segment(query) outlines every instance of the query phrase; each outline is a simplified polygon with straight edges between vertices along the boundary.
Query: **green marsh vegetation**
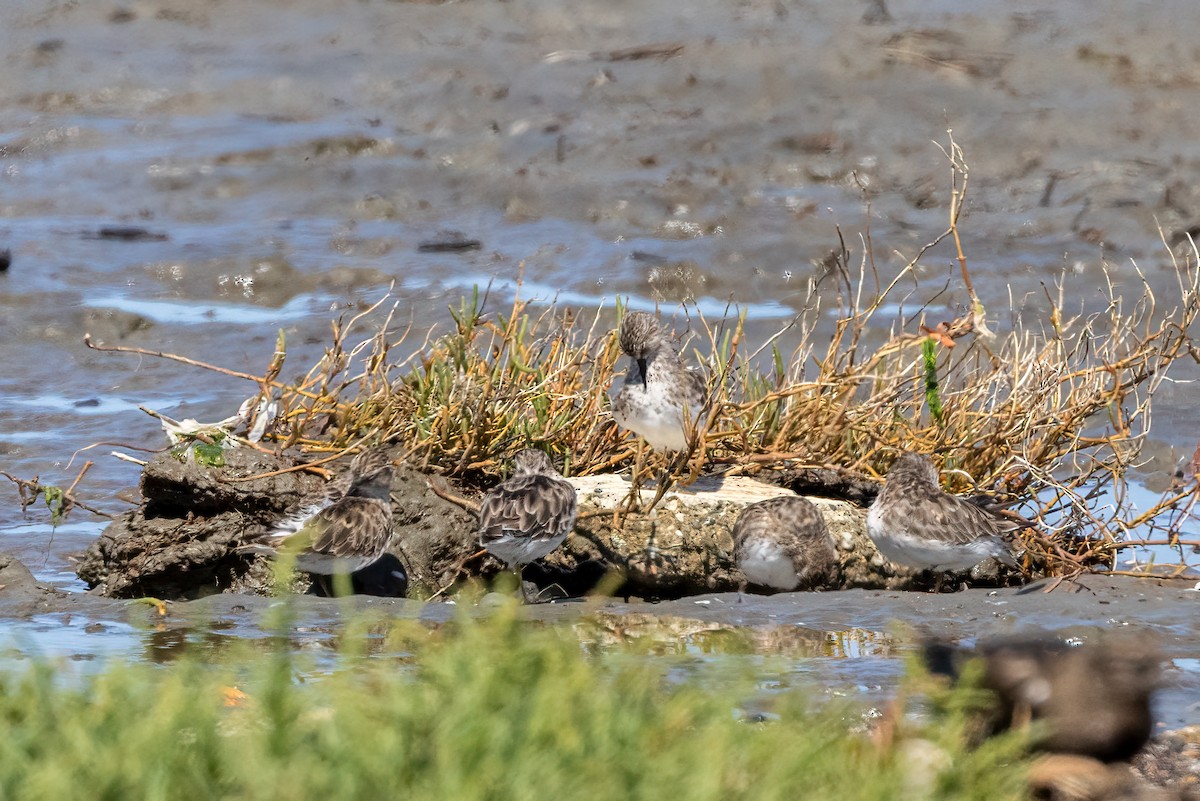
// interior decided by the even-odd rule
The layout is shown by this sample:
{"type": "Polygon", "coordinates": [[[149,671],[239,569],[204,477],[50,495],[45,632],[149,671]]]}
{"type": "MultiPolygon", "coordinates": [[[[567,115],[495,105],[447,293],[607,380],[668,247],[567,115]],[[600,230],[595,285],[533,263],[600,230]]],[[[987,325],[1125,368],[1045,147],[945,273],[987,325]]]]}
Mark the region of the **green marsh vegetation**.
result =
{"type": "Polygon", "coordinates": [[[571,627],[536,627],[520,620],[516,604],[506,604],[482,619],[463,616],[441,627],[410,623],[347,625],[339,667],[313,674],[285,642],[265,653],[235,646],[217,661],[187,654],[169,665],[112,664],[93,674],[66,678],[52,664],[1,675],[0,712],[7,733],[0,740],[0,797],[15,799],[86,797],[100,799],[369,799],[405,797],[456,799],[761,799],[1024,798],[1024,744],[1010,735],[976,746],[972,713],[981,699],[975,690],[932,690],[920,719],[902,716],[883,738],[865,730],[865,710],[849,704],[812,703],[813,688],[796,686],[771,695],[765,720],[743,714],[744,704],[759,695],[752,674],[726,662],[670,675],[670,660],[646,658],[630,647],[595,651],[571,627]],[[933,768],[916,767],[907,756],[914,741],[936,755],[933,768]],[[364,657],[367,630],[387,644],[364,657]]]}

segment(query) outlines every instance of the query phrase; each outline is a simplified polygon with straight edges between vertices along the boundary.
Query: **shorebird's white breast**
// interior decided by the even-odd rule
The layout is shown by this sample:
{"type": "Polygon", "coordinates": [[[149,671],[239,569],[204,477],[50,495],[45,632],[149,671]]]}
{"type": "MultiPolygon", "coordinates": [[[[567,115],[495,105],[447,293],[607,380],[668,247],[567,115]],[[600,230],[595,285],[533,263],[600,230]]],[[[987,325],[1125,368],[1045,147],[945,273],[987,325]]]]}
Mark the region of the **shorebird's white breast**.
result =
{"type": "Polygon", "coordinates": [[[644,417],[626,426],[644,438],[655,451],[681,451],[686,449],[687,443],[682,418],[679,414],[673,414],[644,417]]]}
{"type": "Polygon", "coordinates": [[[649,392],[634,390],[627,390],[635,393],[627,406],[614,408],[614,419],[621,427],[629,429],[645,439],[655,451],[681,451],[686,449],[687,443],[682,406],[671,404],[649,392]]]}
{"type": "Polygon", "coordinates": [[[738,565],[750,583],[782,590],[794,590],[800,583],[792,559],[783,547],[766,539],[754,539],[744,543],[739,556],[738,565]]]}

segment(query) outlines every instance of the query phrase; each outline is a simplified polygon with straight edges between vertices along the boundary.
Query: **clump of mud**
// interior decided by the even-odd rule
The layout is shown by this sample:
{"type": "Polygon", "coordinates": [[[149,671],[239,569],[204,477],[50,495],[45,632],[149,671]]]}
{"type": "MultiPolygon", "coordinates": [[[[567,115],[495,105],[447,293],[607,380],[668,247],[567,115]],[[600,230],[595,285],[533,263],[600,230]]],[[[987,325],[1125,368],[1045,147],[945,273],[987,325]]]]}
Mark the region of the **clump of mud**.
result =
{"type": "MultiPolygon", "coordinates": [[[[169,454],[160,455],[145,467],[140,484],[142,504],[112,523],[84,554],[77,568],[78,576],[103,595],[115,597],[193,598],[219,592],[270,593],[274,582],[269,559],[237,550],[239,546],[268,529],[295,505],[322,492],[323,478],[300,471],[254,478],[294,466],[295,460],[245,449],[226,450],[224,466],[210,467],[169,454]]],[[[390,563],[398,563],[411,582],[425,586],[448,582],[473,545],[474,517],[430,493],[425,475],[404,466],[397,470],[392,489],[395,534],[390,563]]],[[[358,589],[376,594],[402,594],[377,586],[378,578],[368,569],[355,577],[358,589]]]]}

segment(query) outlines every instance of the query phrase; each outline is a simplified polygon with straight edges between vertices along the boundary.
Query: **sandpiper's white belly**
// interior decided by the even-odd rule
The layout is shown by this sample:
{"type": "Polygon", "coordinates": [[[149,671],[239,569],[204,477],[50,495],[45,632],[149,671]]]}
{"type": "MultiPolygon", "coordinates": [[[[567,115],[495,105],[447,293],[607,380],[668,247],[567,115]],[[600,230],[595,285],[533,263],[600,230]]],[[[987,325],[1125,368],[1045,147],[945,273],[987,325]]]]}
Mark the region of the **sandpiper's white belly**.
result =
{"type": "Polygon", "coordinates": [[[921,569],[931,569],[937,571],[969,569],[994,554],[988,544],[977,541],[969,544],[948,544],[908,537],[895,537],[876,541],[876,545],[882,554],[893,562],[921,569]]]}
{"type": "Polygon", "coordinates": [[[794,562],[785,549],[774,543],[761,539],[745,542],[739,554],[738,564],[749,583],[787,591],[794,590],[799,584],[799,578],[795,570],[794,562]]]}
{"type": "Polygon", "coordinates": [[[519,533],[489,542],[485,547],[487,551],[507,564],[511,567],[528,564],[550,553],[565,541],[566,534],[547,539],[542,538],[534,539],[519,533]]]}
{"type": "Polygon", "coordinates": [[[294,567],[305,572],[326,575],[334,575],[354,573],[372,564],[379,559],[382,554],[338,558],[327,554],[320,554],[304,551],[296,554],[294,567]]]}
{"type": "Polygon", "coordinates": [[[1000,543],[991,537],[983,537],[968,543],[952,543],[913,535],[908,530],[886,526],[882,517],[873,506],[867,516],[867,528],[869,536],[884,557],[895,563],[919,569],[931,569],[936,571],[961,570],[972,567],[989,557],[1003,558],[1006,553],[1000,543]]]}
{"type": "Polygon", "coordinates": [[[663,403],[646,403],[635,408],[623,409],[614,409],[614,418],[618,425],[633,431],[642,437],[657,451],[683,451],[687,446],[683,417],[681,408],[663,403]]]}

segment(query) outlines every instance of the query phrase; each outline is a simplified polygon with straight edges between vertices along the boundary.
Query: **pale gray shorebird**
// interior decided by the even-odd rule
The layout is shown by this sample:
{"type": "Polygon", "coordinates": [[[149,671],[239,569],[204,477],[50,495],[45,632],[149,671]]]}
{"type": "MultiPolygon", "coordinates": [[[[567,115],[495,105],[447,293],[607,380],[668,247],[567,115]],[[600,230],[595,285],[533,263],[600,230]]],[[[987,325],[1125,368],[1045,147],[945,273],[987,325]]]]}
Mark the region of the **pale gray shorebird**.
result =
{"type": "Polygon", "coordinates": [[[830,585],[837,577],[839,562],[837,552],[822,515],[810,501],[797,494],[768,499],[747,505],[740,514],[734,526],[735,559],[746,580],[738,590],[743,593],[747,583],[782,591],[817,588],[830,585]]]}
{"type": "Polygon", "coordinates": [[[896,564],[939,572],[967,569],[991,557],[1013,568],[1020,569],[1010,551],[1014,531],[1029,524],[1004,518],[966,499],[948,493],[940,488],[938,470],[929,457],[911,452],[902,452],[887,474],[885,485],[871,506],[867,518],[868,534],[882,555],[896,564]]]}
{"type": "MultiPolygon", "coordinates": [[[[378,447],[363,452],[352,460],[348,472],[335,481],[320,501],[304,505],[283,519],[268,533],[240,550],[281,555],[293,555],[296,569],[323,577],[338,574],[349,574],[371,565],[384,555],[392,537],[392,511],[390,492],[393,475],[393,466],[384,448],[378,447]]],[[[320,582],[328,594],[329,587],[320,582]]]]}
{"type": "Polygon", "coordinates": [[[630,357],[631,363],[623,385],[613,403],[613,416],[618,425],[639,434],[654,450],[679,452],[687,449],[691,432],[704,408],[706,397],[705,381],[701,375],[688,369],[655,315],[644,312],[631,312],[625,315],[620,328],[619,339],[622,351],[630,357]]]}
{"type": "Polygon", "coordinates": [[[527,448],[515,454],[513,476],[490,490],[484,497],[480,506],[479,544],[516,572],[519,582],[523,566],[548,554],[562,544],[573,529],[577,514],[576,490],[555,468],[549,457],[539,450],[527,448]]]}

